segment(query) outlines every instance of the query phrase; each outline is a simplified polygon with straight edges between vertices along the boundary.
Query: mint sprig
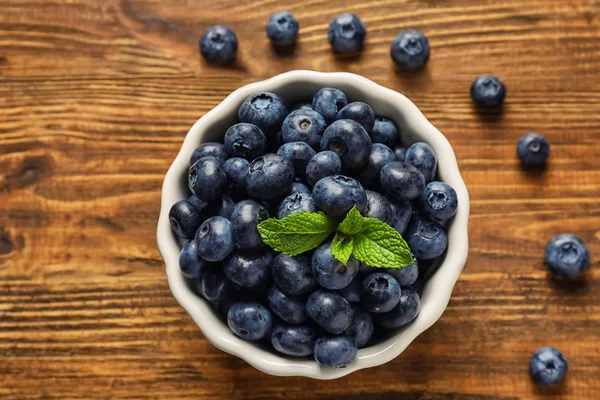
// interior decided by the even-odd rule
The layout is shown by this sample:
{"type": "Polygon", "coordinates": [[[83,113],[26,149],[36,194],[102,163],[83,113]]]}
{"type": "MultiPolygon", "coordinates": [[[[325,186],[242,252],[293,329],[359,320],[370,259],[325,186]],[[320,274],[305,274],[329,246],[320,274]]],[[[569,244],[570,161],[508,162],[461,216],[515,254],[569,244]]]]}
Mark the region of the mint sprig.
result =
{"type": "Polygon", "coordinates": [[[258,225],[258,230],[264,242],[276,251],[292,256],[306,252],[317,247],[335,231],[336,233],[332,241],[331,249],[334,257],[345,265],[353,257],[372,267],[385,268],[402,268],[412,264],[414,260],[408,245],[401,235],[392,227],[377,219],[363,217],[354,206],[341,223],[321,212],[315,213],[306,212],[292,215],[279,220],[274,218],[265,220],[258,225]]]}

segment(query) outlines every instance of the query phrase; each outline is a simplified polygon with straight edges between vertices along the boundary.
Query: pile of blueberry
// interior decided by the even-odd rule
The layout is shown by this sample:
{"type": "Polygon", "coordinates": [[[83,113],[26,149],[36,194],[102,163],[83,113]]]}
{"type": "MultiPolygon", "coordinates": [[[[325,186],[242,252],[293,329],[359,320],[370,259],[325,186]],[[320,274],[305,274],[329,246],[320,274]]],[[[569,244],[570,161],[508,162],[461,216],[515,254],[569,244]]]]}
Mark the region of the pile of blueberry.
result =
{"type": "Polygon", "coordinates": [[[458,207],[456,192],[449,185],[436,180],[437,158],[429,144],[418,142],[407,148],[402,147],[398,128],[392,120],[376,115],[370,106],[361,102],[349,102],[344,92],[335,88],[323,88],[316,93],[311,102],[295,104],[289,113],[286,101],[275,93],[263,92],[249,96],[238,109],[239,122],[226,131],[223,143],[203,143],[192,153],[188,177],[191,197],[173,204],[169,216],[173,233],[188,241],[182,248],[179,260],[181,271],[201,296],[213,304],[235,334],[244,339],[267,344],[284,355],[301,357],[312,356],[322,365],[341,368],[352,362],[358,349],[370,345],[387,330],[400,328],[411,322],[420,311],[419,264],[427,265],[444,253],[448,242],[446,227],[458,207]],[[354,207],[366,217],[379,219],[402,234],[414,255],[414,263],[404,268],[386,269],[366,265],[351,257],[345,266],[332,255],[330,238],[314,250],[293,257],[273,252],[262,240],[256,226],[270,217],[281,219],[296,213],[321,211],[333,218],[343,218],[354,207]]]}

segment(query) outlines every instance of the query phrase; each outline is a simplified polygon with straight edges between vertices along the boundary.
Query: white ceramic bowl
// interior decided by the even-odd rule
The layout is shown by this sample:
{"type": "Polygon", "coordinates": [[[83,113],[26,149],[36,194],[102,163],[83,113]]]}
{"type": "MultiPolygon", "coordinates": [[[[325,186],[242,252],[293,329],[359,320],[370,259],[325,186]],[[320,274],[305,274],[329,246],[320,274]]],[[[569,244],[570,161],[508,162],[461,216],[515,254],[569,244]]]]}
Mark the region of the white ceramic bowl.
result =
{"type": "Polygon", "coordinates": [[[394,359],[418,336],[438,320],[448,304],[452,290],[466,262],[468,253],[468,236],[469,196],[464,182],[460,174],[453,149],[447,140],[424,116],[408,98],[392,90],[383,87],[361,76],[349,73],[324,73],[309,71],[292,71],[269,79],[244,86],[232,93],[216,107],[197,121],[189,131],[178,155],[168,171],[163,184],[161,210],[157,231],[158,245],[165,262],[170,289],[177,300],[190,315],[209,341],[223,351],[238,356],[256,368],[268,374],[283,376],[304,376],[319,379],[332,379],[341,377],[361,369],[381,365],[394,359]],[[258,347],[235,336],[216,314],[208,303],[193,292],[180,272],[178,264],[180,245],[171,231],[168,216],[169,210],[173,203],[188,196],[187,181],[188,162],[194,149],[202,142],[221,140],[228,127],[237,121],[237,110],[247,96],[260,91],[270,91],[282,95],[290,104],[310,98],[321,87],[337,87],[346,93],[350,101],[362,101],[368,103],[376,113],[393,119],[401,131],[402,140],[405,145],[424,140],[433,147],[439,159],[438,176],[456,190],[459,204],[457,213],[449,228],[449,245],[442,264],[426,283],[421,300],[421,311],[413,322],[389,338],[375,345],[360,350],[354,362],[345,368],[337,369],[319,366],[314,360],[285,357],[258,347]]]}

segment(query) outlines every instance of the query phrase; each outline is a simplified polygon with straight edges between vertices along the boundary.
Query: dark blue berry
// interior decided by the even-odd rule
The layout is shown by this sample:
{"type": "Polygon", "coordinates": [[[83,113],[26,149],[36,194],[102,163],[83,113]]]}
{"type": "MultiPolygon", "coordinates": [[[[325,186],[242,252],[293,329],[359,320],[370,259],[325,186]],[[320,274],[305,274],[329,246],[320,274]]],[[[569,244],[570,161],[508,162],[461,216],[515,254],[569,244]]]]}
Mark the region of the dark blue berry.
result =
{"type": "Polygon", "coordinates": [[[405,147],[397,146],[393,148],[393,150],[396,157],[396,160],[401,162],[405,162],[406,154],[407,149],[405,147]]]}
{"type": "Polygon", "coordinates": [[[359,17],[353,14],[343,13],[333,18],[330,24],[328,32],[328,40],[334,51],[339,53],[354,52],[362,49],[366,35],[366,27],[359,17]]]}
{"type": "Polygon", "coordinates": [[[252,199],[260,201],[268,201],[284,195],[288,194],[291,188],[295,173],[292,163],[282,156],[275,154],[267,154],[252,161],[249,166],[249,173],[246,180],[248,193],[252,199]]]}
{"type": "Polygon", "coordinates": [[[529,133],[520,138],[517,148],[517,153],[522,165],[526,168],[531,168],[531,169],[544,167],[550,154],[550,144],[544,136],[536,133],[529,133]]]}
{"type": "Polygon", "coordinates": [[[312,101],[308,101],[310,102],[299,102],[292,106],[291,110],[292,112],[298,110],[312,110],[312,101]]]}
{"type": "Polygon", "coordinates": [[[292,187],[290,191],[290,194],[303,193],[307,194],[311,194],[311,190],[304,184],[299,182],[292,182],[292,187]]]}
{"type": "Polygon", "coordinates": [[[423,142],[418,142],[410,146],[407,150],[405,156],[405,163],[413,166],[420,170],[424,177],[427,184],[435,178],[437,167],[437,158],[432,148],[427,144],[423,142]]]}
{"type": "Polygon", "coordinates": [[[353,102],[346,105],[343,109],[339,111],[337,119],[348,119],[353,120],[361,125],[365,130],[369,135],[373,129],[375,121],[375,115],[373,111],[369,105],[365,103],[361,102],[353,102]]]}
{"type": "Polygon", "coordinates": [[[298,295],[307,294],[317,287],[317,283],[312,273],[311,267],[307,258],[301,255],[293,257],[283,254],[279,254],[273,261],[271,265],[271,270],[274,281],[281,290],[291,295],[298,295]]]}
{"type": "Polygon", "coordinates": [[[259,92],[248,97],[241,106],[238,112],[238,117],[241,122],[245,122],[253,124],[259,127],[265,135],[270,136],[275,134],[281,130],[282,123],[288,113],[283,99],[279,96],[273,93],[267,92],[259,92]]]}
{"type": "Polygon", "coordinates": [[[390,203],[392,211],[392,219],[390,225],[395,229],[401,234],[405,234],[404,233],[410,221],[413,211],[411,204],[408,200],[399,200],[392,196],[388,195],[387,198],[390,203]]]}
{"type": "Polygon", "coordinates": [[[311,263],[312,267],[312,271],[315,278],[320,285],[325,288],[334,290],[341,289],[349,285],[357,274],[359,262],[351,256],[346,266],[333,256],[331,249],[331,242],[325,242],[318,247],[313,254],[311,263]]]}
{"type": "Polygon", "coordinates": [[[373,316],[376,322],[384,328],[399,328],[408,324],[417,316],[420,310],[420,297],[414,290],[406,288],[403,289],[397,306],[387,313],[375,314],[373,316]]]}
{"type": "Polygon", "coordinates": [[[503,104],[506,94],[506,88],[504,83],[498,78],[492,75],[485,75],[477,78],[472,83],[470,91],[473,102],[478,106],[484,108],[498,108],[503,104]]]}
{"type": "Polygon", "coordinates": [[[243,158],[237,157],[226,160],[223,166],[224,171],[226,174],[229,184],[229,189],[230,193],[240,196],[246,192],[246,178],[249,173],[249,161],[243,158]]]}
{"type": "Polygon", "coordinates": [[[335,88],[322,88],[313,96],[312,105],[313,110],[321,114],[327,123],[331,123],[337,119],[337,116],[340,110],[347,105],[348,101],[344,92],[335,88]]]}
{"type": "Polygon", "coordinates": [[[420,196],[424,189],[426,184],[424,176],[418,169],[411,165],[397,161],[388,164],[383,167],[380,173],[380,182],[383,190],[390,194],[398,199],[407,200],[415,200],[420,196]]]}
{"type": "Polygon", "coordinates": [[[193,195],[188,198],[188,202],[189,202],[196,207],[197,210],[201,212],[203,211],[205,207],[207,207],[209,203],[199,199],[197,196],[193,195]]]}
{"type": "Polygon", "coordinates": [[[354,340],[346,336],[336,336],[332,337],[320,337],[315,341],[314,352],[314,359],[321,365],[329,367],[340,368],[345,367],[351,363],[356,357],[358,350],[354,341],[354,340]]]}
{"type": "Polygon", "coordinates": [[[303,178],[305,174],[308,163],[316,154],[315,150],[306,143],[302,142],[290,142],[282,145],[278,150],[277,154],[282,156],[292,163],[296,177],[303,178]]]}
{"type": "Polygon", "coordinates": [[[199,285],[199,292],[205,299],[213,303],[218,303],[228,298],[232,295],[233,289],[231,282],[226,278],[220,265],[206,267],[199,285]]]}
{"type": "Polygon", "coordinates": [[[232,126],[227,131],[224,138],[224,146],[229,157],[240,157],[248,160],[252,160],[265,153],[266,145],[266,137],[259,127],[253,124],[241,122],[232,126]]]}
{"type": "Polygon", "coordinates": [[[376,272],[363,279],[361,283],[361,303],[369,312],[378,313],[384,313],[389,311],[395,307],[400,300],[401,291],[400,286],[394,277],[386,273],[376,272]]]}
{"type": "MultiPolygon", "coordinates": [[[[337,291],[341,295],[348,301],[351,303],[360,303],[360,293],[361,289],[360,285],[360,281],[356,276],[347,286],[337,291]]],[[[362,262],[359,266],[359,274],[360,272],[360,268],[362,262]]]]}
{"type": "Polygon", "coordinates": [[[288,196],[283,199],[279,206],[277,214],[277,218],[281,219],[294,214],[305,212],[317,212],[317,207],[311,195],[302,193],[296,193],[288,196]]]}
{"type": "Polygon", "coordinates": [[[448,237],[446,232],[442,226],[426,217],[418,216],[412,219],[405,233],[404,238],[414,254],[418,259],[429,260],[439,257],[446,249],[448,242],[448,237]]]}
{"type": "Polygon", "coordinates": [[[306,168],[306,178],[309,184],[313,185],[322,178],[340,174],[342,170],[342,162],[337,154],[331,151],[323,151],[316,154],[309,162],[306,168]]]}
{"type": "Polygon", "coordinates": [[[190,191],[200,199],[207,202],[213,202],[221,198],[227,188],[227,177],[220,162],[215,157],[204,157],[192,165],[189,170],[188,177],[188,183],[190,191]]]}
{"type": "Polygon", "coordinates": [[[554,273],[569,278],[576,278],[590,267],[590,256],[588,248],[581,239],[574,235],[570,234],[560,234],[552,239],[545,248],[545,265],[554,273]]]}
{"type": "Polygon", "coordinates": [[[408,287],[414,284],[417,279],[419,274],[419,270],[417,260],[413,257],[414,261],[411,265],[401,268],[387,268],[382,271],[393,276],[398,282],[401,287],[408,287]]]}
{"type": "Polygon", "coordinates": [[[214,216],[220,216],[225,218],[230,219],[234,209],[236,202],[228,196],[224,195],[221,200],[208,204],[203,210],[204,216],[208,218],[214,216]]]}
{"type": "Polygon", "coordinates": [[[200,40],[200,51],[204,58],[211,63],[219,65],[228,63],[234,60],[235,58],[238,46],[238,41],[234,32],[226,26],[221,25],[217,25],[207,29],[202,36],[200,40]]]}
{"type": "Polygon", "coordinates": [[[360,183],[354,179],[339,174],[334,176],[326,177],[318,181],[313,188],[313,198],[319,209],[332,216],[337,217],[344,217],[355,205],[359,212],[365,209],[367,198],[366,192],[360,183]]]}
{"type": "Polygon", "coordinates": [[[374,331],[374,325],[373,320],[370,314],[358,306],[353,306],[353,319],[350,327],[346,330],[345,335],[353,339],[358,349],[363,348],[368,343],[372,336],[374,331]]]}
{"type": "Polygon", "coordinates": [[[408,70],[417,69],[425,65],[429,59],[430,53],[430,47],[428,39],[425,34],[419,31],[411,29],[401,33],[396,37],[392,43],[390,53],[393,60],[401,67],[408,70]]]}
{"type": "Polygon", "coordinates": [[[281,133],[282,139],[285,143],[296,142],[302,142],[306,143],[315,149],[319,149],[321,138],[327,126],[325,119],[318,113],[310,109],[299,109],[290,113],[283,122],[281,133]]]}
{"type": "Polygon", "coordinates": [[[276,315],[282,320],[288,323],[295,324],[300,324],[308,319],[308,315],[306,311],[306,298],[304,297],[288,295],[276,286],[272,285],[267,294],[267,300],[269,307],[273,312],[276,315]]]}
{"type": "Polygon", "coordinates": [[[202,158],[207,157],[215,157],[220,163],[224,163],[228,157],[225,147],[222,143],[208,142],[209,143],[204,143],[197,147],[192,154],[190,161],[190,166],[194,164],[202,158]]]}
{"type": "Polygon", "coordinates": [[[367,163],[361,170],[357,177],[360,182],[367,187],[371,187],[379,183],[380,177],[380,172],[383,167],[388,164],[397,160],[394,153],[390,148],[383,144],[379,143],[374,143],[372,146],[367,163]]]}
{"type": "Polygon", "coordinates": [[[365,217],[378,219],[387,224],[393,221],[394,215],[392,211],[392,207],[389,201],[383,196],[379,193],[374,191],[366,190],[367,198],[367,203],[365,207],[362,212],[365,217]]]}
{"type": "MultiPolygon", "coordinates": [[[[375,118],[374,125],[370,134],[373,143],[381,143],[391,148],[393,148],[399,144],[400,139],[398,131],[396,126],[394,122],[384,117],[377,116],[375,118]]],[[[400,161],[405,161],[403,160],[397,160],[400,161]]]]}
{"type": "Polygon", "coordinates": [[[250,252],[251,251],[236,250],[224,261],[223,268],[226,275],[233,283],[246,288],[255,287],[268,281],[270,274],[270,270],[269,266],[272,261],[272,255],[270,249],[263,249],[265,250],[250,252]]]}
{"type": "Polygon", "coordinates": [[[449,185],[445,183],[437,181],[433,181],[427,185],[421,197],[421,207],[423,212],[433,220],[440,223],[443,223],[453,217],[456,213],[458,205],[457,195],[454,189],[449,185]]]}
{"type": "Polygon", "coordinates": [[[193,238],[196,231],[202,222],[201,212],[191,203],[185,200],[182,200],[175,203],[171,208],[169,214],[169,219],[172,230],[177,236],[188,239],[193,238]]]}
{"type": "Polygon", "coordinates": [[[545,347],[536,351],[532,356],[529,362],[529,372],[532,379],[536,384],[547,386],[553,386],[559,384],[564,378],[568,370],[568,364],[565,358],[561,352],[555,348],[551,347],[545,347]]]}
{"type": "Polygon", "coordinates": [[[231,223],[226,218],[219,216],[208,218],[208,219],[202,223],[195,236],[196,245],[198,250],[198,254],[205,260],[213,262],[222,261],[230,254],[234,247],[234,243],[232,235],[231,223]]]}
{"type": "Polygon", "coordinates": [[[316,322],[329,332],[333,334],[341,334],[350,326],[353,316],[353,311],[348,301],[338,293],[330,292],[322,290],[317,290],[310,295],[306,307],[309,316],[316,322]]]}
{"type": "Polygon", "coordinates": [[[285,46],[293,44],[296,40],[299,28],[299,24],[296,18],[289,11],[280,11],[271,15],[267,23],[266,29],[267,35],[273,44],[280,46],[285,46]]]}
{"type": "Polygon", "coordinates": [[[283,354],[300,357],[311,355],[313,352],[314,343],[316,338],[316,333],[312,328],[304,326],[276,325],[273,330],[271,343],[277,351],[283,354]]]}
{"type": "Polygon", "coordinates": [[[180,253],[179,260],[179,264],[182,275],[189,279],[197,279],[201,278],[202,274],[208,263],[200,257],[198,253],[196,244],[193,239],[184,245],[180,253]]]}
{"type": "Polygon", "coordinates": [[[266,336],[271,332],[273,321],[272,313],[266,308],[258,303],[246,302],[241,302],[232,305],[227,316],[227,323],[231,330],[238,336],[243,339],[252,341],[261,339],[266,336]]]}
{"type": "Polygon", "coordinates": [[[329,150],[334,152],[339,156],[345,169],[352,169],[360,168],[367,163],[371,150],[372,145],[370,137],[361,125],[354,121],[345,119],[347,120],[337,120],[327,127],[321,140],[321,151],[329,150]]]}
{"type": "Polygon", "coordinates": [[[257,249],[265,247],[257,228],[259,223],[269,218],[269,214],[265,206],[252,200],[244,200],[236,204],[230,219],[232,228],[233,238],[239,247],[246,249],[257,249]]]}

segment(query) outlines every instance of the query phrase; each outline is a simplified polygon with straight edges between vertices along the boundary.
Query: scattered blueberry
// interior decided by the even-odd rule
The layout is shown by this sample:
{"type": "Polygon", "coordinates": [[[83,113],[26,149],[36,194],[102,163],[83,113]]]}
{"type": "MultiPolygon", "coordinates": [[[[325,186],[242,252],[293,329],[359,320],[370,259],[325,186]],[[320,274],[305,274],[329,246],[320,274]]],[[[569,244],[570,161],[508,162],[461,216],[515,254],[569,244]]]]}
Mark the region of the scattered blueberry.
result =
{"type": "Polygon", "coordinates": [[[220,25],[216,25],[206,30],[200,40],[200,51],[204,58],[211,63],[219,65],[228,63],[234,60],[235,58],[238,46],[238,41],[234,32],[226,26],[220,25]]]}
{"type": "Polygon", "coordinates": [[[292,182],[292,187],[290,191],[290,194],[303,193],[307,194],[311,194],[311,190],[304,184],[299,182],[292,182]]]}
{"type": "Polygon", "coordinates": [[[275,285],[273,285],[269,290],[267,296],[268,307],[282,320],[291,324],[298,324],[302,323],[308,319],[308,316],[306,310],[306,298],[304,297],[288,295],[275,285]]]}
{"type": "Polygon", "coordinates": [[[342,162],[338,155],[331,151],[323,151],[316,154],[309,162],[306,169],[306,178],[309,184],[313,185],[321,179],[329,176],[338,175],[342,170],[342,162]]]}
{"type": "Polygon", "coordinates": [[[327,126],[325,119],[318,113],[310,109],[299,109],[290,113],[283,122],[281,133],[282,133],[282,138],[285,143],[296,142],[302,142],[306,143],[315,149],[319,149],[321,138],[327,126]]]}
{"type": "Polygon", "coordinates": [[[233,238],[239,247],[246,249],[258,249],[264,246],[262,239],[258,231],[257,226],[259,223],[269,218],[269,214],[265,206],[252,200],[244,200],[236,204],[230,219],[232,230],[233,238]]]}
{"type": "Polygon", "coordinates": [[[279,206],[277,214],[277,218],[281,219],[291,215],[303,212],[317,212],[317,207],[311,195],[303,193],[296,193],[288,196],[283,199],[279,206]]]}
{"type": "Polygon", "coordinates": [[[194,164],[202,158],[207,157],[215,157],[220,163],[224,163],[228,157],[224,144],[220,143],[212,142],[208,142],[202,144],[194,150],[190,159],[190,166],[194,164]]]}
{"type": "Polygon", "coordinates": [[[416,260],[413,255],[414,263],[408,266],[401,268],[387,268],[383,271],[388,274],[393,276],[398,282],[401,287],[408,287],[413,285],[416,281],[418,279],[419,271],[417,260],[416,260]]]}
{"type": "Polygon", "coordinates": [[[411,220],[404,237],[413,253],[418,259],[429,260],[439,257],[445,250],[448,243],[448,239],[446,231],[437,223],[424,217],[416,217],[411,220]]]}
{"type": "Polygon", "coordinates": [[[365,130],[368,134],[372,132],[375,122],[375,115],[373,111],[370,106],[365,103],[361,102],[354,102],[348,104],[338,112],[337,119],[348,119],[353,120],[361,125],[365,130]]]}
{"type": "Polygon", "coordinates": [[[394,277],[386,273],[376,272],[363,279],[361,283],[361,303],[369,312],[376,313],[384,313],[389,311],[395,307],[400,300],[401,291],[400,286],[394,277]]]}
{"type": "Polygon", "coordinates": [[[261,339],[269,334],[271,330],[273,322],[273,317],[271,312],[266,308],[258,303],[246,302],[240,302],[231,306],[227,316],[227,322],[231,330],[238,336],[246,340],[257,340],[261,339]]]}
{"type": "Polygon", "coordinates": [[[320,285],[325,288],[334,290],[341,289],[349,285],[358,272],[358,268],[359,262],[351,256],[346,265],[337,260],[333,255],[331,251],[331,242],[325,242],[318,247],[313,254],[311,263],[312,265],[312,271],[315,278],[320,285]]]}
{"type": "Polygon", "coordinates": [[[522,164],[526,168],[531,168],[531,169],[544,167],[550,154],[550,144],[544,136],[536,133],[530,133],[521,137],[518,144],[517,151],[518,156],[522,164]]]}
{"type": "Polygon", "coordinates": [[[316,337],[316,333],[312,328],[304,326],[282,325],[276,325],[273,330],[271,342],[274,348],[282,354],[299,357],[312,355],[314,344],[316,337]]]}
{"type": "Polygon", "coordinates": [[[321,151],[330,150],[338,155],[342,161],[344,168],[353,169],[361,167],[367,163],[371,150],[372,145],[371,140],[367,133],[361,125],[354,121],[345,119],[347,120],[337,120],[327,127],[321,140],[321,151]]]}
{"type": "Polygon", "coordinates": [[[410,202],[407,200],[399,200],[392,196],[388,195],[387,198],[390,204],[392,211],[392,219],[390,225],[395,229],[401,234],[404,234],[409,223],[413,213],[413,209],[410,202]]]}
{"type": "Polygon", "coordinates": [[[259,127],[265,135],[273,135],[280,131],[283,121],[288,113],[287,109],[283,100],[280,96],[269,92],[261,92],[249,96],[242,104],[238,112],[238,117],[241,122],[245,122],[253,124],[259,127]]]}
{"type": "Polygon", "coordinates": [[[334,51],[340,53],[353,52],[362,50],[366,34],[366,27],[359,17],[353,14],[343,13],[333,18],[330,24],[328,32],[328,40],[334,51]]]}
{"type": "Polygon", "coordinates": [[[227,277],[234,283],[243,287],[255,287],[268,281],[270,270],[269,266],[272,261],[272,254],[268,248],[263,250],[254,252],[239,250],[234,251],[223,263],[223,269],[227,277]]]}
{"type": "MultiPolygon", "coordinates": [[[[360,290],[361,292],[360,280],[356,276],[347,286],[337,291],[341,295],[350,303],[360,303],[360,290]]],[[[362,263],[359,264],[358,272],[360,273],[360,269],[362,265],[362,263]]]]}
{"type": "Polygon", "coordinates": [[[366,191],[367,197],[367,203],[362,213],[365,217],[376,218],[387,224],[393,221],[395,216],[393,213],[392,207],[389,201],[383,196],[380,193],[368,190],[366,191]]]}
{"type": "Polygon", "coordinates": [[[379,183],[381,169],[388,164],[397,160],[394,153],[390,148],[383,144],[379,143],[374,143],[372,146],[367,163],[358,174],[358,179],[364,186],[371,187],[379,183]]]}
{"type": "Polygon", "coordinates": [[[300,178],[304,177],[308,163],[316,154],[315,150],[306,143],[302,142],[290,142],[282,145],[279,149],[277,153],[285,158],[292,163],[295,172],[295,176],[300,178]]]}
{"type": "Polygon", "coordinates": [[[231,126],[227,131],[224,138],[224,146],[229,157],[240,157],[248,160],[252,160],[265,153],[266,145],[266,137],[259,127],[250,123],[246,123],[242,122],[231,126]]]}
{"type": "Polygon", "coordinates": [[[246,180],[248,193],[252,199],[260,201],[267,201],[288,194],[291,189],[292,183],[294,179],[294,168],[291,162],[281,155],[273,154],[267,154],[252,161],[249,166],[249,173],[246,180]]]}
{"type": "Polygon", "coordinates": [[[574,235],[570,234],[561,234],[553,238],[546,247],[545,252],[545,265],[554,273],[572,279],[580,275],[590,267],[590,256],[588,248],[581,239],[574,235]]]}
{"type": "Polygon", "coordinates": [[[396,160],[401,162],[405,162],[406,153],[407,149],[405,147],[397,146],[393,148],[393,150],[396,157],[396,160]]]}
{"type": "Polygon", "coordinates": [[[195,236],[195,240],[199,256],[206,260],[213,262],[222,261],[230,254],[234,247],[234,243],[232,235],[232,231],[230,221],[223,217],[219,216],[215,216],[208,219],[202,223],[195,236]]]}
{"type": "Polygon", "coordinates": [[[211,202],[219,200],[225,192],[227,188],[227,177],[220,162],[215,157],[204,157],[192,165],[189,170],[188,177],[188,183],[190,191],[200,199],[207,202],[211,202]]]}
{"type": "Polygon", "coordinates": [[[347,105],[348,101],[345,93],[338,89],[334,88],[322,88],[314,96],[312,102],[312,108],[322,116],[328,124],[336,120],[339,111],[347,105]]]}
{"type": "Polygon", "coordinates": [[[337,217],[344,217],[355,205],[358,211],[364,210],[367,202],[367,196],[365,190],[359,182],[352,178],[340,175],[326,177],[318,181],[313,188],[313,198],[319,209],[332,216],[337,217]]]}
{"type": "Polygon", "coordinates": [[[214,216],[220,216],[225,218],[230,219],[234,209],[236,202],[228,196],[224,195],[221,199],[215,202],[208,204],[204,209],[204,215],[208,218],[214,216]]]}
{"type": "Polygon", "coordinates": [[[437,181],[431,181],[426,187],[421,197],[421,207],[424,213],[430,217],[433,220],[439,223],[443,223],[453,217],[456,213],[458,205],[457,195],[454,189],[449,185],[445,183],[437,181]]]}
{"type": "Polygon", "coordinates": [[[274,45],[285,46],[293,44],[297,38],[299,28],[299,24],[294,15],[287,11],[280,11],[273,14],[269,19],[266,28],[267,35],[274,45]]]}
{"type": "Polygon", "coordinates": [[[383,167],[380,174],[380,181],[382,189],[398,199],[409,200],[414,200],[418,198],[424,190],[426,182],[424,176],[418,169],[411,165],[397,161],[388,164],[383,167]]]}
{"type": "Polygon", "coordinates": [[[179,264],[182,275],[189,279],[197,279],[201,278],[202,274],[208,263],[200,257],[198,253],[196,244],[193,239],[184,245],[180,253],[179,260],[179,264]]]}
{"type": "Polygon", "coordinates": [[[180,200],[171,207],[169,214],[169,219],[172,230],[177,236],[188,239],[193,238],[198,228],[202,222],[201,213],[193,204],[185,200],[180,200]]]}
{"type": "Polygon", "coordinates": [[[486,75],[476,78],[472,83],[470,91],[473,102],[478,106],[484,108],[495,108],[499,107],[503,104],[506,94],[506,88],[504,83],[498,78],[492,75],[486,75]]]}
{"type": "MultiPolygon", "coordinates": [[[[381,143],[391,148],[393,148],[398,145],[400,139],[397,127],[396,126],[393,121],[384,117],[377,116],[375,118],[374,125],[370,133],[371,137],[373,143],[381,143]]],[[[403,159],[397,161],[405,161],[403,159]]]]}
{"type": "Polygon", "coordinates": [[[374,331],[374,325],[373,320],[370,314],[358,306],[353,306],[353,319],[350,327],[346,330],[345,335],[351,338],[353,338],[358,349],[363,348],[368,343],[372,336],[374,331]]]}
{"type": "Polygon", "coordinates": [[[405,156],[405,163],[413,166],[420,170],[424,177],[427,184],[435,178],[437,167],[437,157],[431,147],[427,144],[423,142],[416,142],[407,149],[405,156]]]}
{"type": "Polygon", "coordinates": [[[411,29],[401,33],[393,40],[391,47],[391,58],[401,67],[408,70],[418,69],[426,64],[430,55],[430,47],[428,39],[425,34],[419,31],[411,29]]]}
{"type": "Polygon", "coordinates": [[[291,295],[300,295],[307,294],[314,290],[317,286],[317,282],[313,276],[309,260],[306,256],[297,256],[293,257],[283,254],[279,254],[273,261],[271,265],[271,270],[274,282],[284,292],[291,295]]]}
{"type": "Polygon", "coordinates": [[[345,367],[351,363],[356,357],[358,350],[353,340],[346,336],[336,336],[332,337],[321,337],[316,340],[314,348],[314,359],[321,365],[329,367],[340,368],[345,367]]]}
{"type": "Polygon", "coordinates": [[[249,161],[243,158],[237,157],[232,157],[224,162],[223,169],[226,174],[229,184],[229,191],[233,194],[240,196],[246,192],[246,178],[249,173],[248,167],[249,165],[249,161]]]}
{"type": "Polygon", "coordinates": [[[309,316],[316,322],[329,332],[333,334],[340,334],[347,330],[352,321],[353,315],[353,311],[348,301],[338,293],[330,292],[319,289],[313,292],[310,296],[307,302],[306,307],[309,316]]]}
{"type": "Polygon", "coordinates": [[[213,303],[217,303],[226,299],[229,298],[233,290],[232,284],[225,276],[220,266],[213,266],[205,268],[200,283],[199,293],[207,300],[213,303]]]}
{"type": "Polygon", "coordinates": [[[387,313],[375,314],[373,316],[376,322],[384,328],[399,328],[408,324],[417,316],[420,310],[420,297],[414,290],[406,288],[403,289],[397,306],[387,313]]]}
{"type": "Polygon", "coordinates": [[[564,378],[568,370],[568,364],[565,358],[561,352],[555,348],[551,347],[545,347],[536,351],[532,356],[529,362],[529,370],[532,380],[537,384],[547,386],[553,386],[559,384],[564,378]]]}

